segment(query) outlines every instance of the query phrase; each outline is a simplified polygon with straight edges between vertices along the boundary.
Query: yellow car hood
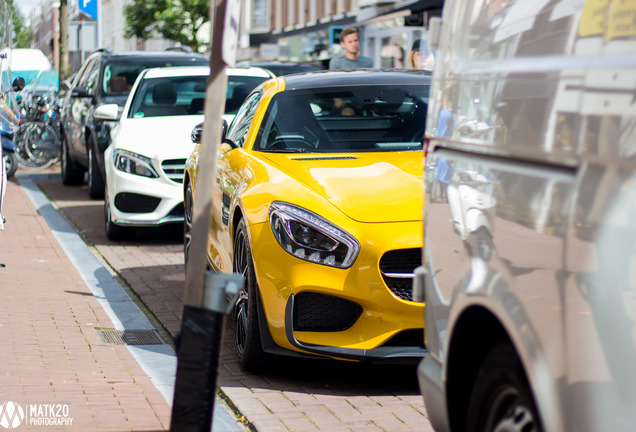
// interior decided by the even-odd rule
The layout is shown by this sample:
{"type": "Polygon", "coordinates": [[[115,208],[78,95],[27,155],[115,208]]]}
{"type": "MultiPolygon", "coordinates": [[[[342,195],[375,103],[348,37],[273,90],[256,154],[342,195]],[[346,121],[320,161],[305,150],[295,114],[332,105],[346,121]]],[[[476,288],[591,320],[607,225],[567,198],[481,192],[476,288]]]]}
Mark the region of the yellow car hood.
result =
{"type": "Polygon", "coordinates": [[[262,158],[268,159],[291,177],[302,183],[326,199],[345,214],[356,221],[369,223],[418,221],[422,219],[423,193],[422,179],[423,175],[423,152],[419,151],[404,152],[361,153],[351,154],[287,154],[263,153],[262,158]]]}

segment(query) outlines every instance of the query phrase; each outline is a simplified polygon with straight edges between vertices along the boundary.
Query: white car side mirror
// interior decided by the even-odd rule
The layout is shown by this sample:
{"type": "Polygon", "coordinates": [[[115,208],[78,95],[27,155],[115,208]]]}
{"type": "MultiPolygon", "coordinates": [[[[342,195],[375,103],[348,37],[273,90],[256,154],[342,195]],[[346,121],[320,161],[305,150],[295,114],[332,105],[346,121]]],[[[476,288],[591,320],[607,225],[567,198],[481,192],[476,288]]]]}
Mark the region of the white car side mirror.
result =
{"type": "Polygon", "coordinates": [[[110,121],[117,121],[119,116],[119,106],[116,104],[106,104],[99,107],[95,109],[94,116],[95,119],[110,121]]]}

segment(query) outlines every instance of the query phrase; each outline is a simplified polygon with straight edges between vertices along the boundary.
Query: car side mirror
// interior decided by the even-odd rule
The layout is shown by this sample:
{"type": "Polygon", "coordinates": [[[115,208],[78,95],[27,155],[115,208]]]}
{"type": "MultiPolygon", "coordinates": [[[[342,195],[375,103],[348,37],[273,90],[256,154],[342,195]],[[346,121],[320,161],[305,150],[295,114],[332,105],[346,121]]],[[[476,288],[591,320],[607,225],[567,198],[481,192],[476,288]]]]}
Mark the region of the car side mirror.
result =
{"type": "Polygon", "coordinates": [[[106,104],[100,106],[95,109],[94,116],[95,119],[109,121],[117,121],[119,116],[119,106],[116,104],[106,104]]]}
{"type": "Polygon", "coordinates": [[[26,85],[25,81],[23,77],[18,77],[13,81],[12,86],[13,91],[17,92],[22,90],[26,85]]]}
{"type": "Polygon", "coordinates": [[[229,144],[232,149],[239,147],[234,142],[226,137],[227,132],[229,127],[228,122],[224,119],[222,119],[221,140],[221,144],[229,144]]]}
{"type": "Polygon", "coordinates": [[[84,98],[89,97],[91,96],[89,92],[89,91],[88,87],[84,86],[77,86],[72,90],[71,95],[74,97],[84,98]]]}
{"type": "Polygon", "coordinates": [[[194,127],[191,132],[191,141],[196,144],[200,144],[201,140],[201,135],[202,131],[203,123],[200,123],[195,126],[194,127]]]}
{"type": "MultiPolygon", "coordinates": [[[[201,144],[201,136],[203,125],[203,123],[200,123],[193,128],[191,132],[191,141],[196,144],[201,144]]],[[[226,138],[226,134],[228,129],[228,122],[224,119],[222,120],[221,137],[221,143],[229,144],[233,148],[237,148],[237,145],[232,141],[226,138]]]]}

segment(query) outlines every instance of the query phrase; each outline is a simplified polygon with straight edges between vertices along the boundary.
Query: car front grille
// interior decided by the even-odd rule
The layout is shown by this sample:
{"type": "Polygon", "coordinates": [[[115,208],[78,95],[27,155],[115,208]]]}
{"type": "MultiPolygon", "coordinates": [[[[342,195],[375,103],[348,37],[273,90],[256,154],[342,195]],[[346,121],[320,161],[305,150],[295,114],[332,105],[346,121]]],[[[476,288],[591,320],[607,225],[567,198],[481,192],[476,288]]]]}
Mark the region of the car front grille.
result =
{"type": "Polygon", "coordinates": [[[171,181],[182,184],[184,175],[186,159],[171,159],[162,161],[161,165],[162,169],[165,174],[171,181]]]}
{"type": "Polygon", "coordinates": [[[412,288],[415,268],[421,265],[422,257],[421,248],[414,248],[412,249],[406,249],[389,251],[383,255],[380,261],[380,270],[384,280],[390,290],[398,297],[404,300],[412,301],[413,297],[412,288]]]}
{"type": "Polygon", "coordinates": [[[294,301],[294,320],[293,325],[294,331],[329,332],[346,330],[351,327],[355,323],[362,313],[362,307],[357,303],[338,297],[324,294],[307,292],[302,292],[295,296],[294,301]]]}
{"type": "Polygon", "coordinates": [[[132,193],[120,193],[115,196],[114,205],[120,211],[127,213],[151,213],[157,208],[161,200],[160,198],[132,193]]]}

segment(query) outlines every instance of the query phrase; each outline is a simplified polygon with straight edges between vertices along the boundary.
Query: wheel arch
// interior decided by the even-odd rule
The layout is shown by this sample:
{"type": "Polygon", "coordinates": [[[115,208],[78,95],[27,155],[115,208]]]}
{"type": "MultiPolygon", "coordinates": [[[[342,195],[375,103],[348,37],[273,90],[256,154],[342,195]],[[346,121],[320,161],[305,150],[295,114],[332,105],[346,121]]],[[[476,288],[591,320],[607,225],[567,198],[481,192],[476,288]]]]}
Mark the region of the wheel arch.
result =
{"type": "Polygon", "coordinates": [[[186,169],[184,173],[183,190],[184,197],[185,197],[185,193],[187,189],[188,185],[189,185],[192,183],[190,177],[190,175],[187,169],[186,169]]]}
{"type": "Polygon", "coordinates": [[[480,366],[493,347],[501,343],[508,343],[516,349],[504,327],[492,312],[481,306],[472,306],[464,311],[454,325],[448,350],[446,370],[446,400],[451,430],[465,431],[466,415],[471,394],[480,366]]]}
{"type": "Polygon", "coordinates": [[[243,211],[240,205],[234,207],[232,218],[231,229],[231,236],[233,243],[234,241],[237,227],[241,219],[246,219],[246,226],[248,233],[248,239],[250,234],[249,231],[249,225],[247,220],[244,215],[243,211]]]}
{"type": "Polygon", "coordinates": [[[84,129],[84,150],[85,154],[84,154],[86,161],[86,167],[88,170],[89,159],[89,155],[90,147],[93,145],[92,140],[94,139],[94,135],[92,130],[89,126],[85,126],[84,129]]]}

